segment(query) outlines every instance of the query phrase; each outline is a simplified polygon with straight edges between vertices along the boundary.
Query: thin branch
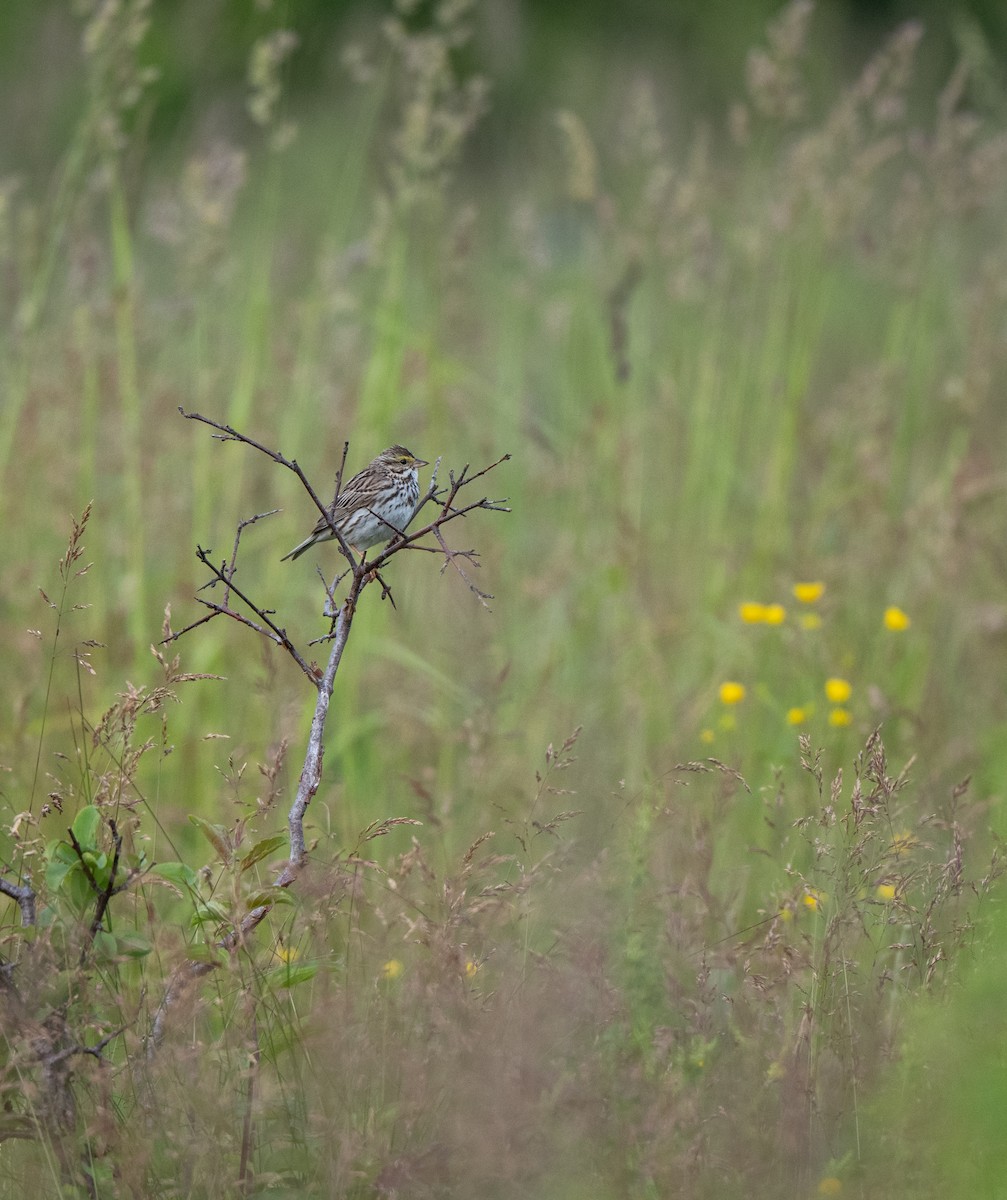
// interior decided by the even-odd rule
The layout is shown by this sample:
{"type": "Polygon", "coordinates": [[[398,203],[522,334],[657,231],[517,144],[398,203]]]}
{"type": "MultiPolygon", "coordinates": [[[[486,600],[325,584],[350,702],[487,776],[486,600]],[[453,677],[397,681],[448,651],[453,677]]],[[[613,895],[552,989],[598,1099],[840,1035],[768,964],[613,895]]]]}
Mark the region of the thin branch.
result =
{"type": "Polygon", "coordinates": [[[484,607],[489,609],[488,601],[494,598],[491,594],[483,591],[474,584],[456,560],[461,558],[470,562],[472,566],[478,568],[480,564],[476,561],[478,556],[474,550],[466,551],[458,551],[452,550],[448,547],[438,526],[433,531],[444,557],[441,571],[442,575],[449,564],[453,566],[470,589],[484,607]]]}
{"type": "Polygon", "coordinates": [[[122,1035],[130,1025],[124,1025],[103,1038],[93,1046],[77,1044],[64,1048],[50,1055],[41,1056],[40,1061],[51,1067],[76,1055],[90,1055],[102,1061],[102,1051],[112,1042],[122,1035]]]}
{"type": "Polygon", "coordinates": [[[241,433],[230,426],[219,422],[213,419],[194,412],[186,412],[183,407],[179,406],[178,411],[186,419],[200,422],[220,431],[223,436],[219,436],[216,440],[225,441],[237,441],[253,447],[280,465],[296,472],[310,491],[310,485],[298,466],[295,460],[289,460],[281,453],[271,449],[247,435],[241,433]]]}
{"type": "Polygon", "coordinates": [[[21,913],[21,921],[22,927],[33,926],[36,922],[36,893],[28,884],[16,885],[0,877],[0,892],[17,902],[21,913]]]}
{"type": "MultiPolygon", "coordinates": [[[[178,410],[184,418],[200,422],[221,431],[221,435],[215,435],[219,441],[236,441],[252,447],[295,474],[320,513],[326,520],[343,553],[350,561],[354,562],[350,548],[342,534],[333,522],[334,518],[334,502],[331,510],[325,507],[296,460],[288,458],[278,451],[272,450],[263,444],[233,428],[197,413],[187,412],[180,405],[178,410]]],[[[337,473],[336,490],[337,499],[342,481],[343,468],[348,450],[348,443],[344,443],[343,460],[337,473]]]]}
{"type": "Polygon", "coordinates": [[[283,629],[270,619],[271,610],[262,609],[233,582],[233,570],[216,566],[209,557],[210,552],[197,546],[197,558],[210,570],[214,577],[204,587],[213,587],[219,582],[225,585],[225,602],[220,604],[198,597],[199,602],[212,611],[210,616],[204,617],[164,639],[161,644],[177,639],[186,633],[209,620],[215,615],[227,616],[244,624],[285,650],[295,661],[312,682],[317,686],[317,675],[306,662],[283,629]],[[260,626],[241,613],[230,607],[228,593],[233,592],[263,622],[260,626]]]}
{"type": "Polygon", "coordinates": [[[332,507],[334,509],[341,493],[346,461],[348,456],[349,448],[349,440],[343,442],[342,454],[340,464],[337,470],[335,480],[335,488],[332,507]]]}
{"type": "Polygon", "coordinates": [[[113,840],[114,852],[108,882],[106,886],[99,895],[90,929],[90,933],[93,938],[100,928],[109,902],[112,896],[128,888],[129,878],[119,886],[115,884],[120,859],[122,843],[122,837],[118,830],[114,821],[110,820],[109,825],[113,840]]]}
{"type": "Polygon", "coordinates": [[[72,829],[68,830],[72,846],[79,859],[86,878],[97,898],[95,912],[89,931],[89,936],[92,941],[101,926],[110,899],[115,895],[128,889],[135,873],[130,873],[126,880],[119,884],[115,883],[120,858],[122,839],[114,821],[109,820],[109,825],[113,839],[114,851],[112,864],[107,883],[103,887],[98,883],[84,855],[83,850],[72,829]]]}
{"type": "Polygon", "coordinates": [[[240,541],[244,529],[258,522],[281,511],[279,508],[258,514],[240,521],[236,531],[230,564],[227,573],[228,580],[225,586],[225,606],[228,602],[231,582],[237,569],[237,558],[240,541]]]}
{"type": "Polygon", "coordinates": [[[303,820],[309,804],[321,782],[324,748],[322,740],[335,679],[349,635],[355,607],[356,596],[363,582],[355,578],[350,595],[336,617],[332,648],[324,674],[318,682],[318,699],[313,716],[307,749],[295,799],[289,814],[290,852],[288,866],[277,881],[277,886],[286,886],[300,869],[305,859],[303,820]]]}
{"type": "Polygon", "coordinates": [[[401,541],[395,541],[375,558],[368,561],[368,569],[374,570],[381,566],[395,553],[405,548],[426,549],[430,548],[414,546],[417,541],[447,523],[478,509],[484,509],[490,511],[507,512],[511,511],[504,500],[494,501],[484,498],[460,508],[451,507],[454,491],[447,501],[442,502],[442,511],[433,521],[415,531],[403,536],[401,541]]]}

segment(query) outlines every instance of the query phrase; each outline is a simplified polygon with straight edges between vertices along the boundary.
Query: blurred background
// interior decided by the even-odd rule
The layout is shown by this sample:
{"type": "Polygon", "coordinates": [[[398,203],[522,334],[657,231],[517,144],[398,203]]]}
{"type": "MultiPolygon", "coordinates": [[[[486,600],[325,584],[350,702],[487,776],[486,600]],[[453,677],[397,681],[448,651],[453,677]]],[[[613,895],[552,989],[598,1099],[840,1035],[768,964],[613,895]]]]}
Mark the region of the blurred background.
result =
{"type": "MultiPolygon", "coordinates": [[[[242,533],[237,580],[302,647],[327,632],[315,562],[335,571],[334,547],[281,564],[316,518],[292,474],[178,414],[180,406],[228,424],[295,459],[327,497],[346,441],[350,472],[396,441],[454,471],[509,455],[479,493],[509,500],[510,514],[481,513],[451,527],[452,546],[477,550],[488,608],[430,554],[400,554],[388,570],[397,608],[366,592],[333,699],[323,785],[310,814],[318,861],[335,865],[372,822],[401,814],[425,825],[389,829],[377,857],[389,873],[420,845],[437,873],[488,830],[520,858],[531,835],[553,844],[571,884],[520,910],[518,942],[544,956],[566,936],[584,951],[595,925],[610,998],[584,1020],[618,1038],[574,1052],[597,1067],[584,1090],[630,1096],[626,1127],[561,1118],[564,1147],[600,1138],[592,1195],[658,1195],[704,1168],[697,1195],[723,1184],[726,1160],[739,1194],[835,1193],[865,1176],[908,1190],[927,1155],[872,1159],[860,1139],[857,1089],[884,1088],[863,1062],[894,1063],[906,1013],[967,944],[996,878],[1007,740],[1005,554],[1007,306],[1007,11],[1001,3],[552,2],[312,3],[307,0],[36,0],[0,10],[1,514],[6,565],[0,580],[0,801],[6,862],[61,835],[59,807],[91,802],[87,744],[115,698],[164,680],[149,646],[200,617],[198,545],[228,557],[239,520],[280,508],[242,533]],[[847,1041],[823,1043],[764,1146],[755,1131],[764,1091],[790,1086],[819,1000],[847,1041]],[[698,1131],[747,1082],[743,1140],[713,1148],[698,1131]],[[612,1167],[630,1128],[663,1128],[679,1112],[673,1141],[612,1167]],[[92,502],[79,561],[61,565],[73,521],[92,502]],[[737,1016],[750,987],[774,996],[771,1017],[737,1016]],[[888,833],[861,834],[851,780],[888,833]],[[574,730],[561,792],[541,780],[574,730]],[[828,1001],[839,962],[860,981],[828,1001]],[[842,928],[867,938],[854,949],[829,942],[842,928]]],[[[163,649],[186,672],[212,674],[138,720],[128,781],[150,855],[197,862],[207,849],[187,815],[281,832],[314,702],[301,674],[280,652],[220,617],[163,649]]],[[[357,1167],[375,1188],[416,1129],[389,1116],[387,1143],[367,1142],[357,1167]]],[[[494,1152],[480,1146],[473,1195],[510,1194],[494,1152]]],[[[979,1187],[999,1169],[983,1139],[955,1185],[979,1187]]],[[[896,1143],[918,1148],[914,1112],[882,1101],[896,1143]]],[[[584,1175],[536,1174],[528,1175],[551,1195],[579,1195],[584,1175]]],[[[463,964],[482,964],[496,933],[468,931],[463,964]]],[[[449,1161],[468,1136],[460,1125],[432,1139],[449,1161]]],[[[372,933],[374,969],[405,958],[372,933]]],[[[961,1106],[946,1129],[975,1132],[961,1106]]]]}

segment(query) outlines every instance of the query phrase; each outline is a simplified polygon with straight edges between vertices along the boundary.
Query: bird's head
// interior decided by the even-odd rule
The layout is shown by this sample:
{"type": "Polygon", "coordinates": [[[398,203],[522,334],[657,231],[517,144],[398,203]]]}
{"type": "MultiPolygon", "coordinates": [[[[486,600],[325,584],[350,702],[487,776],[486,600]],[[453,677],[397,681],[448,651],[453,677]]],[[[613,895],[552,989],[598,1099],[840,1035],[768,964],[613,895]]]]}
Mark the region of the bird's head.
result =
{"type": "Polygon", "coordinates": [[[394,445],[381,453],[378,460],[393,470],[412,470],[430,464],[425,460],[419,459],[408,449],[400,445],[394,445]]]}

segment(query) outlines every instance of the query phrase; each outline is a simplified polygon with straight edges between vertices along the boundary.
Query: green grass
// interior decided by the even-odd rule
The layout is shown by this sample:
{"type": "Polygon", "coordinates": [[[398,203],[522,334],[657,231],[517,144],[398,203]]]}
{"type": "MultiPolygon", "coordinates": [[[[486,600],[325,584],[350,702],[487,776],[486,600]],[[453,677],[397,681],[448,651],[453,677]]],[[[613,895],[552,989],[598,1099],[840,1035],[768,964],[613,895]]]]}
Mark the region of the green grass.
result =
{"type": "MultiPolygon", "coordinates": [[[[534,109],[522,144],[550,148],[511,172],[481,166],[479,97],[467,92],[421,21],[405,40],[411,66],[372,33],[376,70],[368,86],[304,99],[293,144],[273,146],[285,110],[261,127],[225,121],[232,144],[144,145],[145,110],[118,106],[138,63],[127,43],[104,44],[78,64],[90,98],[54,181],[31,181],[2,208],[6,309],[0,461],[7,569],[0,585],[4,879],[30,874],[40,892],[41,928],[25,940],[10,902],[2,948],[19,994],[1,1016],[2,1195],[238,1195],[559,1197],[790,1196],[822,1192],[973,1195],[1001,1161],[981,1113],[997,1084],[964,1047],[995,975],[982,953],[995,947],[1004,755],[1003,462],[1004,130],[899,75],[911,38],[882,50],[857,82],[779,120],[753,92],[746,127],[716,111],[683,143],[667,134],[675,97],[659,84],[598,97],[572,120],[534,109]],[[298,461],[326,496],[347,439],[351,472],[394,440],[454,469],[512,454],[485,483],[512,513],[478,513],[450,528],[454,546],[478,549],[490,611],[430,554],[398,555],[390,570],[397,608],[365,592],[332,700],[323,784],[309,812],[310,868],[243,947],[180,999],[157,1056],[145,1063],[143,1041],[174,968],[234,921],[271,877],[270,858],[242,871],[241,855],[286,826],[314,700],[294,665],[233,622],[205,625],[153,658],[167,604],[176,630],[198,616],[196,544],[229,556],[239,519],[282,508],[243,533],[239,579],[301,643],[326,631],[311,562],[279,562],[315,517],[291,475],[179,416],[179,405],[233,424],[298,461]],[[89,884],[56,844],[89,804],[115,819],[133,863],[182,862],[200,876],[133,880],[93,944],[89,884]],[[72,1055],[72,1080],[38,1060],[113,1035],[103,1059],[72,1055]],[[238,855],[221,857],[188,816],[242,833],[238,855]],[[849,725],[832,724],[828,678],[850,681],[849,725]],[[740,604],[783,605],[780,624],[743,622],[740,604]],[[64,561],[70,521],[93,497],[95,507],[64,561]],[[815,603],[795,599],[794,583],[825,583],[815,603]],[[884,627],[888,604],[912,618],[903,632],[884,627]],[[725,680],[745,686],[740,704],[718,698],[725,680]],[[124,140],[101,140],[112,116],[124,140]]],[[[814,39],[801,73],[825,82],[835,67],[814,39]]]]}

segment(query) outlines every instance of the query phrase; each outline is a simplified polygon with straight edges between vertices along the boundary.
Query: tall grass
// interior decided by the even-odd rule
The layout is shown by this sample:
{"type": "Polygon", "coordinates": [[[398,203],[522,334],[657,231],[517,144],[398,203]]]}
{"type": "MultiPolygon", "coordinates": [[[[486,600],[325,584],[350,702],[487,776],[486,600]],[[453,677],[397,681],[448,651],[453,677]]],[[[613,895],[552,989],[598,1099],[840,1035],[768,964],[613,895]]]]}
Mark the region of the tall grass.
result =
{"type": "MultiPolygon", "coordinates": [[[[985,910],[996,893],[1003,756],[1003,505],[1006,138],[959,69],[936,96],[914,82],[920,29],[907,25],[830,93],[811,7],[791,4],[750,58],[735,107],[672,137],[672,95],[659,80],[620,77],[584,111],[538,112],[518,143],[550,150],[512,175],[489,164],[480,119],[494,92],[468,72],[470,8],[391,17],[343,55],[358,79],[296,111],[281,100],[294,43],[279,29],[249,45],[251,117],[228,116],[182,151],[144,146],[144,107],[159,97],[145,59],[145,6],[95,6],[84,26],[81,65],[90,96],[54,184],[4,192],[5,405],[0,443],[7,566],[2,585],[4,878],[31,875],[45,915],[28,952],[12,904],[4,934],[11,1002],[3,1013],[4,1187],[13,1194],[433,1196],[785,1195],[921,1188],[912,1146],[949,1189],[977,1183],[905,1090],[928,1070],[927,1029],[953,1044],[981,992],[985,910]],[[182,1000],[158,1053],[147,1062],[142,1040],[177,962],[208,949],[270,878],[249,848],[282,829],[310,711],[298,677],[241,629],[212,625],[152,659],[167,604],[178,627],[199,585],[195,544],[227,553],[239,518],[282,506],[245,534],[241,577],[301,637],[325,632],[312,566],[278,561],[314,517],[280,474],[181,421],[178,404],[233,422],[298,460],[325,495],[348,439],[351,471],[394,440],[455,467],[506,452],[510,518],[464,526],[492,612],[425,554],[396,559],[395,602],[362,604],[333,705],[322,788],[311,809],[312,867],[259,931],[182,1000]],[[86,881],[67,854],[67,827],[92,807],[114,818],[138,875],[93,939],[86,881]],[[49,609],[66,517],[95,503],[71,544],[95,564],[49,609]],[[231,854],[201,835],[207,821],[245,839],[231,854]],[[940,1007],[947,982],[975,978],[959,1007],[940,1007]],[[883,1151],[901,1137],[900,1176],[883,1151]]],[[[949,1129],[968,1119],[965,1087],[948,1094],[949,1129]]],[[[105,826],[93,834],[95,861],[113,852],[105,826]]]]}

